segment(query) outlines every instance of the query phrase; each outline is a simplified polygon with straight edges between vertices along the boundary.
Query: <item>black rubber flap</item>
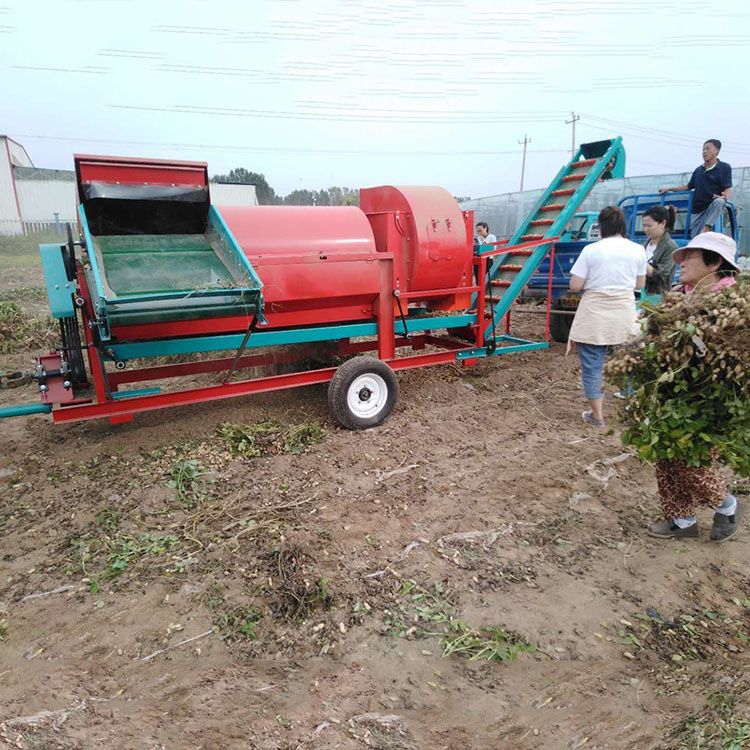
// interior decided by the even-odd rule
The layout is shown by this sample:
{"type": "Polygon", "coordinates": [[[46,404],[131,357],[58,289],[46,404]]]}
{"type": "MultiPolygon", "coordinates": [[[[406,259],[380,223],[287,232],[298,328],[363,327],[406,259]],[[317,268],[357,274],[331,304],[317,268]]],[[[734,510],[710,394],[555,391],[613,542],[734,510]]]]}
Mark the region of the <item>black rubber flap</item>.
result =
{"type": "Polygon", "coordinates": [[[603,140],[600,141],[581,144],[581,148],[584,159],[600,158],[608,151],[612,144],[612,140],[603,140]]]}

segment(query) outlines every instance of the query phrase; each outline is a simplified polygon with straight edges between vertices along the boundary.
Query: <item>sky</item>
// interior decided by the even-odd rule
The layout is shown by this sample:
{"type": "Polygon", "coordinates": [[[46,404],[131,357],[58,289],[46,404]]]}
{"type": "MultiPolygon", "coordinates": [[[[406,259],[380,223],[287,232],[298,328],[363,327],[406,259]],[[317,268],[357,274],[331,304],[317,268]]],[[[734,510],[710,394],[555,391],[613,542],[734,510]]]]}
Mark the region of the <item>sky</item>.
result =
{"type": "Polygon", "coordinates": [[[682,172],[698,166],[702,141],[718,137],[725,144],[720,157],[734,166],[750,166],[750,101],[746,76],[750,65],[750,4],[743,0],[708,3],[703,0],[494,0],[149,0],[0,0],[0,131],[23,143],[36,166],[71,170],[73,152],[208,161],[211,175],[241,166],[263,174],[279,195],[298,188],[358,187],[382,184],[442,185],[458,196],[482,197],[520,189],[523,139],[528,138],[524,188],[544,187],[570,155],[574,111],[577,143],[622,135],[627,149],[627,175],[682,172]]]}

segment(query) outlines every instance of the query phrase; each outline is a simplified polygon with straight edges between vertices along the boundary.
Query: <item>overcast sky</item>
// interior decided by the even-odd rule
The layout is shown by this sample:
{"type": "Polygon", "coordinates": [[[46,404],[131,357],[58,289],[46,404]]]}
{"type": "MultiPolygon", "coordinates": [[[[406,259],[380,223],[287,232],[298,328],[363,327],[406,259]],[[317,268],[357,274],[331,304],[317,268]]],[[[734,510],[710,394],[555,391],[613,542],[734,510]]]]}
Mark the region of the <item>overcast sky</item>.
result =
{"type": "Polygon", "coordinates": [[[700,0],[402,0],[199,0],[0,0],[0,130],[23,143],[37,167],[71,168],[73,152],[206,160],[213,175],[239,165],[262,173],[281,195],[296,188],[355,187],[379,184],[439,184],[459,195],[484,196],[518,189],[523,135],[530,136],[525,188],[545,186],[569,154],[571,140],[570,111],[578,113],[577,142],[624,135],[630,175],[685,171],[698,165],[702,140],[716,136],[726,144],[720,156],[734,166],[750,165],[750,99],[746,80],[750,61],[750,4],[745,0],[710,3],[700,0]]]}

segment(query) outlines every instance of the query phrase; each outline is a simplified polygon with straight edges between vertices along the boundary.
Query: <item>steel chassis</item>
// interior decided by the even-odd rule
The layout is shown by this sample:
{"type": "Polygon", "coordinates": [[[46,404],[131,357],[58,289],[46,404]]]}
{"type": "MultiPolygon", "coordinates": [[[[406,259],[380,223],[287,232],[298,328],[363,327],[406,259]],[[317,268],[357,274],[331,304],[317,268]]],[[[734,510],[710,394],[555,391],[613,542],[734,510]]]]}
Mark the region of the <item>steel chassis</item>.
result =
{"type": "MultiPolygon", "coordinates": [[[[78,261],[78,283],[83,319],[84,342],[95,399],[75,397],[63,403],[52,403],[52,392],[42,394],[50,403],[16,407],[16,414],[51,412],[55,424],[108,417],[111,424],[129,422],[139,412],[329,382],[337,369],[333,366],[287,374],[232,380],[234,370],[296,361],[313,353],[320,342],[330,342],[327,352],[341,356],[373,351],[395,371],[458,362],[468,366],[485,357],[548,348],[552,275],[549,279],[544,341],[531,341],[510,335],[510,311],[505,315],[505,332],[485,340],[487,290],[484,282],[472,287],[400,293],[393,291],[393,253],[378,253],[380,291],[373,306],[375,314],[372,322],[325,325],[303,325],[286,329],[252,330],[244,317],[235,330],[247,329],[248,333],[226,333],[228,322],[222,318],[114,327],[111,341],[97,340],[95,306],[81,265],[78,261]],[[476,309],[468,312],[434,316],[414,314],[401,318],[399,298],[407,311],[410,302],[466,292],[477,293],[476,309]],[[166,392],[154,387],[120,391],[120,386],[211,372],[226,373],[215,385],[166,392]],[[125,370],[127,360],[160,356],[227,351],[235,350],[235,356],[125,370]],[[474,338],[467,345],[448,335],[437,335],[435,331],[461,328],[471,331],[474,338]],[[249,349],[284,346],[301,343],[303,350],[244,354],[249,349]],[[407,346],[415,353],[429,347],[438,350],[397,357],[397,350],[407,346]],[[117,369],[108,371],[105,363],[116,362],[117,369]]],[[[502,241],[493,248],[485,246],[473,257],[477,281],[487,278],[488,263],[509,249],[502,241]]],[[[529,249],[549,245],[553,267],[555,237],[518,244],[516,249],[529,249]]],[[[362,260],[372,261],[372,255],[349,255],[325,261],[362,260]]],[[[309,256],[285,256],[284,261],[290,264],[312,262],[309,256]]]]}

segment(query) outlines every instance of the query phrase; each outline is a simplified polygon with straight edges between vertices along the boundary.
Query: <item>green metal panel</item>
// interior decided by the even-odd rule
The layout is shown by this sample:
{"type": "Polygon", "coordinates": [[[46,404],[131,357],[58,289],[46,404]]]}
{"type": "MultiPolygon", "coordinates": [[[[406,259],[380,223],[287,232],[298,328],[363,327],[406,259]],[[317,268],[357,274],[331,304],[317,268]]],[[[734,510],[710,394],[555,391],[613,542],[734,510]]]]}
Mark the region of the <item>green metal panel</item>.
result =
{"type": "Polygon", "coordinates": [[[113,400],[122,400],[141,396],[154,395],[161,393],[161,389],[158,387],[135,389],[127,391],[117,391],[112,393],[113,400]]]}
{"type": "Polygon", "coordinates": [[[39,247],[51,313],[54,318],[72,317],[76,314],[72,296],[75,291],[75,283],[69,281],[65,267],[60,244],[43,244],[39,247]]]}
{"type": "Polygon", "coordinates": [[[495,350],[491,352],[485,347],[461,351],[457,352],[457,359],[460,361],[491,356],[498,356],[526,351],[545,349],[549,348],[549,343],[544,341],[540,342],[530,341],[508,336],[498,336],[497,340],[500,345],[505,340],[517,342],[507,346],[498,346],[495,350]]]}
{"type": "MultiPolygon", "coordinates": [[[[110,345],[107,349],[107,358],[124,362],[129,359],[182,354],[235,350],[241,345],[245,334],[228,334],[215,336],[206,336],[110,345]]],[[[250,349],[264,347],[338,340],[357,337],[373,337],[377,335],[377,324],[373,322],[341,325],[290,329],[273,331],[257,331],[250,336],[246,348],[250,349]]],[[[476,322],[475,314],[464,314],[408,319],[406,328],[408,333],[464,327],[476,322]]],[[[394,322],[394,330],[397,335],[403,335],[405,331],[401,319],[394,322]]]]}
{"type": "Polygon", "coordinates": [[[262,289],[264,285],[257,273],[221,215],[218,211],[215,206],[211,205],[209,209],[208,219],[209,223],[209,231],[215,232],[222,240],[231,246],[231,252],[227,255],[231,255],[236,261],[240,267],[242,272],[252,280],[252,286],[258,289],[262,289]]]}
{"type": "Polygon", "coordinates": [[[262,283],[223,220],[213,206],[209,208],[206,230],[203,234],[148,234],[92,235],[84,208],[80,207],[81,220],[90,266],[89,275],[102,339],[108,341],[111,324],[137,324],[234,315],[256,315],[263,321],[262,283]]]}

